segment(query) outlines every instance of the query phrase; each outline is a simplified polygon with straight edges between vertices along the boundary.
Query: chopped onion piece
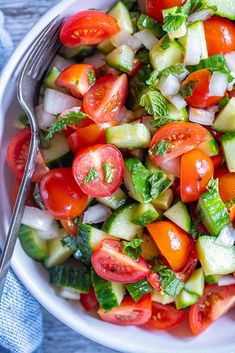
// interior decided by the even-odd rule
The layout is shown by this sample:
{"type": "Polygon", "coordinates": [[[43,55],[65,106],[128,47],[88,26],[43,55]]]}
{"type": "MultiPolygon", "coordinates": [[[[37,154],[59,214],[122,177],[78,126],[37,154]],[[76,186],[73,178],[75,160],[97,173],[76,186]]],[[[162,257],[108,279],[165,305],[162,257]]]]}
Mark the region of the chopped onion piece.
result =
{"type": "Polygon", "coordinates": [[[214,13],[213,10],[208,8],[209,9],[204,9],[200,11],[196,12],[192,14],[188,17],[188,21],[190,24],[195,22],[198,21],[204,21],[211,17],[214,13]]]}
{"type": "Polygon", "coordinates": [[[41,104],[36,107],[35,106],[36,117],[37,115],[38,124],[39,128],[43,130],[47,130],[50,125],[54,122],[56,121],[56,116],[48,113],[44,110],[43,105],[44,104],[41,104]]]}
{"type": "Polygon", "coordinates": [[[146,29],[144,29],[134,34],[134,37],[138,39],[146,48],[150,50],[151,49],[156,45],[159,41],[151,32],[146,29]]]}
{"type": "Polygon", "coordinates": [[[231,224],[230,224],[226,226],[221,230],[221,231],[219,235],[216,240],[216,243],[219,245],[227,247],[232,247],[234,243],[235,239],[235,230],[231,224]]]}
{"type": "Polygon", "coordinates": [[[207,107],[207,111],[215,113],[219,112],[219,106],[218,105],[214,105],[212,106],[208,108],[207,107]]]}
{"type": "Polygon", "coordinates": [[[185,100],[184,100],[180,94],[175,95],[170,97],[167,97],[169,101],[173,104],[178,111],[179,111],[185,107],[187,106],[187,104],[185,100]]]}
{"type": "Polygon", "coordinates": [[[57,295],[63,298],[70,300],[80,300],[80,295],[79,291],[74,290],[73,288],[59,287],[57,290],[57,295]]]}
{"type": "Polygon", "coordinates": [[[209,111],[205,109],[202,109],[189,107],[189,121],[197,123],[204,125],[210,126],[213,124],[215,117],[215,112],[209,111]]]}
{"type": "Polygon", "coordinates": [[[223,277],[219,278],[218,283],[219,286],[223,286],[235,284],[235,277],[231,275],[224,275],[226,276],[221,276],[223,277]]]}
{"type": "Polygon", "coordinates": [[[126,45],[130,47],[134,50],[138,50],[142,45],[141,41],[128,33],[127,31],[122,30],[118,32],[111,38],[111,40],[113,45],[117,47],[118,47],[125,44],[126,45]]]}
{"type": "Polygon", "coordinates": [[[68,59],[65,58],[59,55],[56,55],[53,61],[50,66],[50,67],[49,71],[50,70],[54,67],[56,67],[59,71],[63,71],[66,68],[70,66],[75,64],[76,62],[72,60],[68,59]]]}
{"type": "Polygon", "coordinates": [[[106,206],[99,204],[97,204],[97,205],[89,207],[84,213],[83,218],[83,222],[88,224],[92,224],[95,223],[95,224],[103,222],[112,214],[111,209],[106,206]]]}
{"type": "Polygon", "coordinates": [[[208,96],[218,96],[223,97],[227,89],[228,83],[228,78],[227,74],[216,72],[214,72],[210,80],[209,87],[209,91],[208,96]]]}
{"type": "Polygon", "coordinates": [[[55,238],[57,238],[59,236],[59,232],[58,227],[56,221],[54,221],[50,227],[49,227],[45,230],[39,230],[38,228],[37,232],[38,236],[43,239],[48,240],[55,238]]]}
{"type": "Polygon", "coordinates": [[[97,52],[97,53],[89,57],[87,57],[82,61],[87,64],[94,65],[97,69],[103,66],[104,64],[105,66],[105,55],[103,53],[97,52]]]}
{"type": "Polygon", "coordinates": [[[200,60],[204,57],[203,56],[202,39],[199,33],[195,31],[191,30],[188,30],[187,41],[186,46],[185,61],[185,65],[194,65],[199,64],[200,60]]]}
{"type": "Polygon", "coordinates": [[[157,87],[161,92],[163,96],[167,97],[175,95],[179,92],[180,86],[179,79],[178,81],[177,77],[171,74],[170,74],[166,77],[161,77],[157,87]]]}
{"type": "Polygon", "coordinates": [[[230,71],[234,72],[235,74],[235,51],[233,51],[229,53],[224,55],[224,57],[226,64],[230,71]]]}
{"type": "Polygon", "coordinates": [[[58,91],[48,88],[45,90],[44,103],[44,109],[47,113],[55,115],[60,114],[67,109],[72,108],[75,106],[82,106],[82,101],[76,98],[58,91]]]}

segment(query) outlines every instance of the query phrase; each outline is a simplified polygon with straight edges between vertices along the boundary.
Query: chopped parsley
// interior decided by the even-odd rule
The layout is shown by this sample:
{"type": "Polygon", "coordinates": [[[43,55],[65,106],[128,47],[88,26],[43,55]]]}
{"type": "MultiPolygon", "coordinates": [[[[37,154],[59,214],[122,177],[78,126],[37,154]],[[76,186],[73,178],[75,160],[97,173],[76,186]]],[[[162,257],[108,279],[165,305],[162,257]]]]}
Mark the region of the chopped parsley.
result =
{"type": "Polygon", "coordinates": [[[171,147],[171,142],[167,141],[159,141],[156,145],[155,144],[151,150],[154,155],[158,155],[158,156],[162,157],[168,152],[170,145],[171,147]]]}
{"type": "Polygon", "coordinates": [[[113,179],[113,170],[109,163],[105,162],[104,162],[103,166],[105,179],[107,183],[111,183],[113,179]]]}
{"type": "Polygon", "coordinates": [[[68,125],[76,125],[81,126],[83,119],[84,119],[88,116],[87,115],[80,111],[70,111],[70,112],[66,114],[60,119],[53,123],[49,128],[48,133],[46,137],[46,139],[51,139],[56,132],[60,132],[66,129],[68,125]]]}
{"type": "Polygon", "coordinates": [[[96,79],[95,74],[93,70],[89,70],[88,73],[88,81],[90,85],[93,85],[95,83],[96,79]]]}
{"type": "Polygon", "coordinates": [[[94,181],[94,180],[99,178],[99,175],[97,169],[94,167],[90,169],[87,175],[84,179],[84,184],[90,183],[90,182],[94,181]]]}
{"type": "Polygon", "coordinates": [[[177,278],[174,272],[166,266],[162,265],[155,265],[152,270],[153,272],[157,272],[160,278],[162,290],[167,294],[173,297],[177,296],[184,286],[184,283],[177,279],[177,278]]]}
{"type": "Polygon", "coordinates": [[[122,241],[122,247],[123,253],[127,255],[133,259],[136,260],[140,255],[142,250],[141,245],[143,241],[143,240],[139,238],[136,238],[131,241],[122,241]]]}
{"type": "Polygon", "coordinates": [[[169,112],[167,101],[166,99],[160,92],[156,91],[150,91],[150,92],[143,94],[140,100],[140,106],[144,107],[148,113],[149,115],[164,116],[168,114],[169,112]]]}

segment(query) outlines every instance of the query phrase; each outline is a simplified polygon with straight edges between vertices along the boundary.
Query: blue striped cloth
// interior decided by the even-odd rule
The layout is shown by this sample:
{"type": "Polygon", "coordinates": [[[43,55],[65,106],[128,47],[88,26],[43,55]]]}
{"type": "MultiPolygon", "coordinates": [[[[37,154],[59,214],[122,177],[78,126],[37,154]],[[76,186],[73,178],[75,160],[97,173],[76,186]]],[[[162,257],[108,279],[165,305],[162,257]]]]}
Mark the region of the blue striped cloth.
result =
{"type": "MultiPolygon", "coordinates": [[[[7,278],[0,307],[0,353],[39,353],[43,335],[42,332],[42,313],[39,305],[26,289],[23,286],[12,271],[10,271],[7,278]]],[[[11,53],[13,48],[13,44],[9,35],[4,29],[4,17],[2,12],[0,10],[0,71],[11,53]]]]}

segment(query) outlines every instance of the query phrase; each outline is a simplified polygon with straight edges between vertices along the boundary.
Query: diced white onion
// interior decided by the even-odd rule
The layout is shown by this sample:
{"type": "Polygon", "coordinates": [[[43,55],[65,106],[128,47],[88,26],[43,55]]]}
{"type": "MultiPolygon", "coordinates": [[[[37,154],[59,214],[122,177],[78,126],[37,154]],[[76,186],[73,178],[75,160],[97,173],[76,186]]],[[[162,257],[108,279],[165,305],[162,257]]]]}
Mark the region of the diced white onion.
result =
{"type": "Polygon", "coordinates": [[[219,106],[218,105],[214,105],[212,106],[208,108],[207,107],[207,111],[215,113],[219,112],[219,106]]]}
{"type": "Polygon", "coordinates": [[[208,96],[218,96],[223,97],[227,89],[228,83],[228,78],[227,74],[216,72],[215,71],[212,75],[212,76],[209,83],[209,89],[208,96]]]}
{"type": "Polygon", "coordinates": [[[117,47],[118,47],[125,44],[126,45],[130,47],[134,50],[138,50],[142,45],[141,41],[128,33],[127,31],[121,30],[114,35],[111,40],[113,45],[117,47]]]}
{"type": "Polygon", "coordinates": [[[210,126],[213,124],[215,117],[215,112],[209,111],[205,109],[202,109],[189,107],[189,121],[197,123],[204,125],[210,126]]]}
{"type": "Polygon", "coordinates": [[[44,110],[48,113],[54,115],[60,114],[61,113],[67,109],[72,108],[76,106],[82,106],[82,101],[76,98],[58,91],[48,88],[45,90],[44,103],[44,110]]]}
{"type": "Polygon", "coordinates": [[[225,226],[220,233],[216,240],[216,243],[219,245],[227,247],[232,247],[234,243],[235,239],[235,230],[231,224],[226,226],[225,226]]]}
{"type": "Polygon", "coordinates": [[[35,106],[36,117],[37,115],[38,124],[39,128],[43,130],[47,130],[50,125],[56,120],[56,116],[48,113],[44,110],[43,105],[44,104],[41,104],[36,107],[35,106]]]}
{"type": "Polygon", "coordinates": [[[62,287],[57,289],[57,295],[63,298],[70,300],[80,300],[80,293],[77,291],[71,288],[68,288],[62,287]]]}
{"type": "Polygon", "coordinates": [[[180,94],[175,95],[170,97],[168,97],[168,99],[175,107],[175,108],[179,111],[185,107],[187,106],[187,104],[185,100],[184,100],[180,94]]]}
{"type": "Polygon", "coordinates": [[[53,61],[50,66],[50,70],[51,69],[54,67],[56,67],[59,71],[63,71],[66,68],[76,63],[75,62],[75,61],[68,59],[65,58],[59,55],[56,55],[53,61]]]}
{"type": "Polygon", "coordinates": [[[175,75],[181,83],[187,76],[188,76],[189,72],[185,67],[183,71],[181,74],[175,74],[175,75]]]}
{"type": "Polygon", "coordinates": [[[219,286],[223,286],[235,284],[235,277],[231,275],[227,275],[225,276],[221,276],[223,277],[219,278],[218,283],[219,286]]]}
{"type": "Polygon", "coordinates": [[[39,237],[43,239],[48,240],[55,238],[57,238],[59,236],[59,232],[58,227],[56,221],[54,221],[50,227],[49,226],[47,230],[37,230],[37,233],[39,237]]]}
{"type": "Polygon", "coordinates": [[[171,74],[166,77],[162,76],[157,86],[157,87],[161,92],[163,96],[167,97],[175,95],[179,92],[180,86],[179,79],[178,81],[177,77],[171,74]]]}
{"type": "Polygon", "coordinates": [[[145,14],[146,14],[146,0],[137,0],[139,9],[140,11],[141,12],[145,14]]]}
{"type": "Polygon", "coordinates": [[[224,57],[226,64],[230,71],[234,72],[235,74],[235,51],[233,51],[229,53],[224,55],[224,57]]]}
{"type": "Polygon", "coordinates": [[[185,61],[185,65],[195,65],[199,63],[202,58],[202,47],[200,35],[195,31],[188,31],[187,41],[186,46],[185,61]]]}
{"type": "Polygon", "coordinates": [[[209,9],[205,9],[194,13],[188,17],[188,21],[190,24],[195,22],[198,21],[204,21],[211,17],[214,13],[213,10],[209,9]]]}
{"type": "Polygon", "coordinates": [[[109,207],[99,204],[97,204],[97,205],[89,207],[84,213],[83,218],[83,222],[89,224],[95,224],[103,222],[110,216],[112,212],[111,211],[109,207]]]}
{"type": "Polygon", "coordinates": [[[146,29],[144,29],[134,34],[134,37],[138,39],[146,48],[150,50],[151,49],[156,45],[159,41],[151,32],[146,29]]]}
{"type": "Polygon", "coordinates": [[[89,57],[87,57],[82,61],[87,64],[94,65],[97,69],[101,67],[105,64],[105,55],[103,53],[97,52],[97,53],[89,57]]]}
{"type": "Polygon", "coordinates": [[[151,122],[152,120],[153,122],[153,116],[143,116],[142,118],[142,122],[149,130],[152,136],[153,135],[154,135],[157,130],[157,128],[152,125],[151,122]]]}

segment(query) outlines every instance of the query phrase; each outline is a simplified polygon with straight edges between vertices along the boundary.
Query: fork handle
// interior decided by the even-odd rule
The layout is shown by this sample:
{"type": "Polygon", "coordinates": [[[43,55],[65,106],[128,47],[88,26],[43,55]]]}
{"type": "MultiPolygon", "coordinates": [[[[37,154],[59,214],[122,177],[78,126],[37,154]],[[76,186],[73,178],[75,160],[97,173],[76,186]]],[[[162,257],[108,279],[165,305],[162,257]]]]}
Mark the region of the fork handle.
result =
{"type": "Polygon", "coordinates": [[[15,246],[19,229],[23,215],[25,203],[27,198],[36,161],[36,159],[38,148],[38,138],[37,133],[32,133],[31,138],[28,157],[24,174],[23,178],[21,182],[15,205],[13,211],[13,213],[11,217],[10,224],[1,258],[0,263],[0,302],[1,299],[7,274],[9,269],[11,260],[15,246]]]}

